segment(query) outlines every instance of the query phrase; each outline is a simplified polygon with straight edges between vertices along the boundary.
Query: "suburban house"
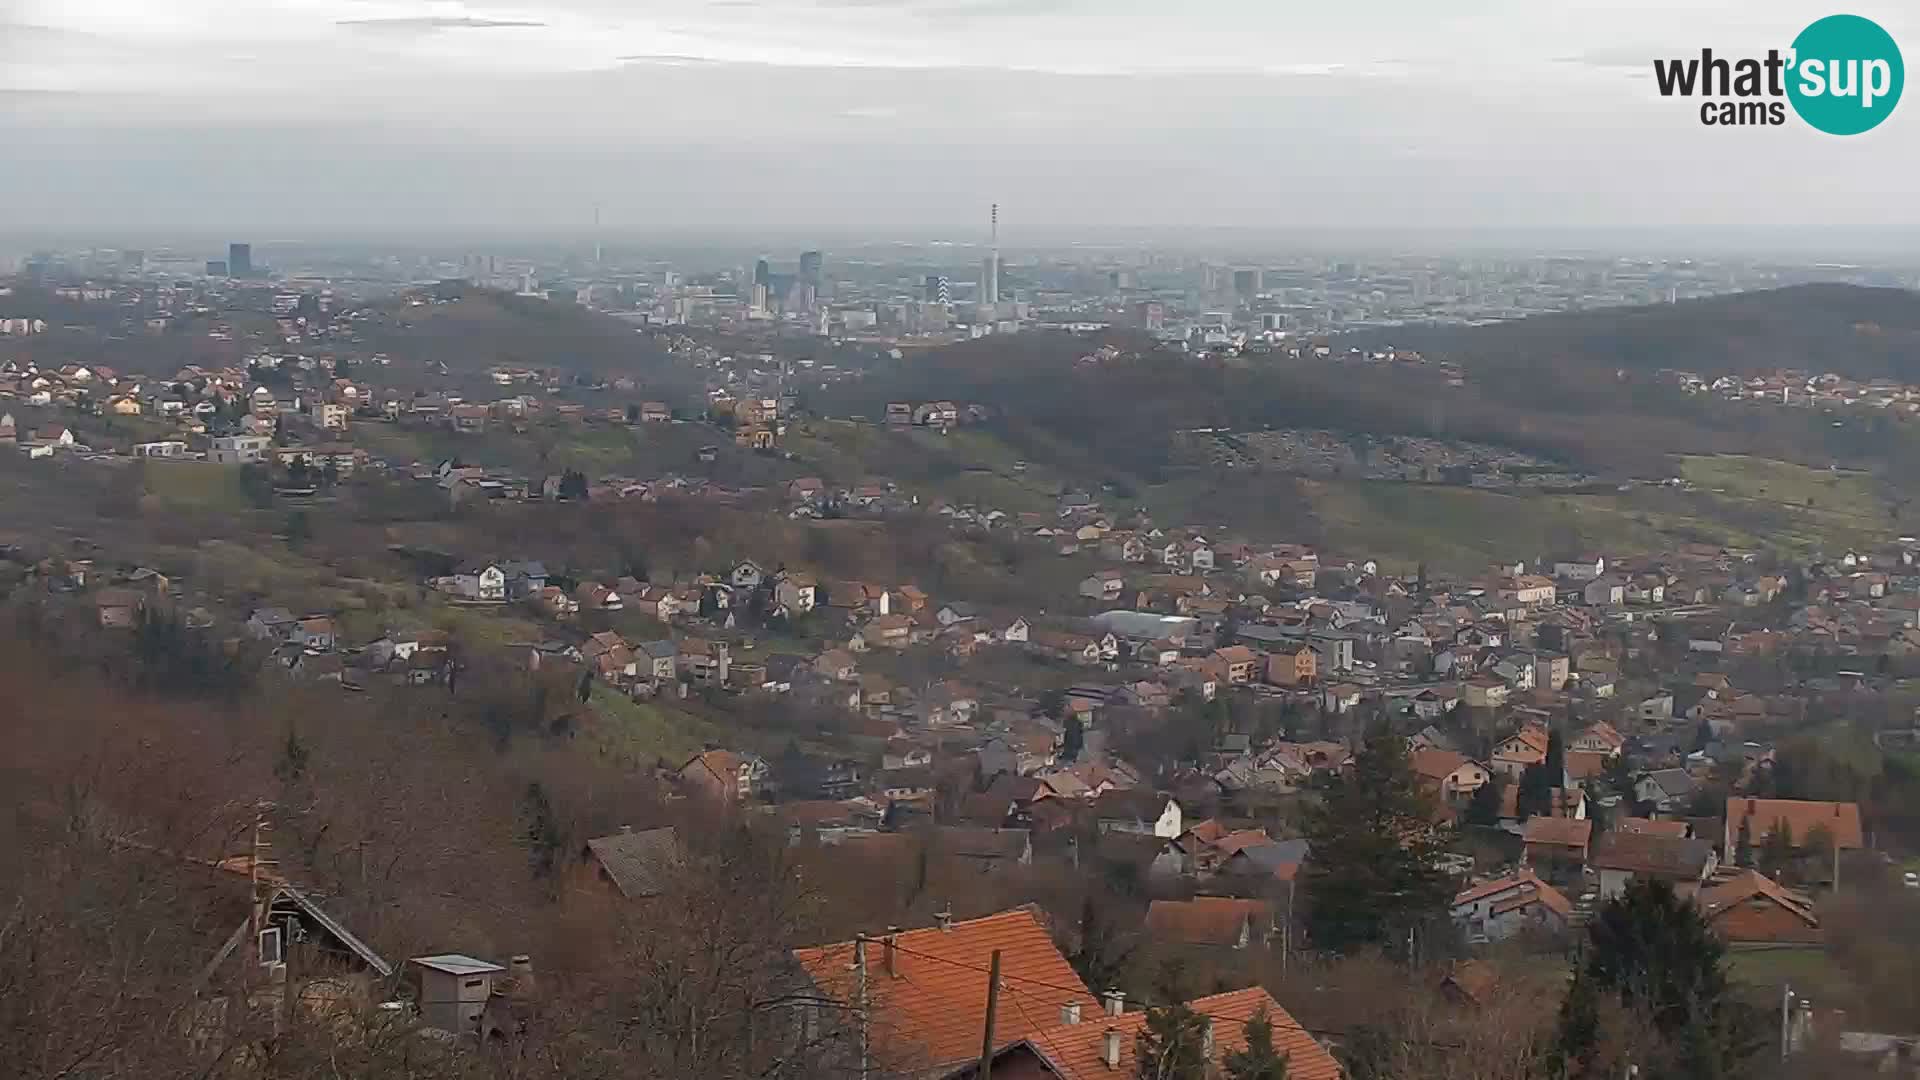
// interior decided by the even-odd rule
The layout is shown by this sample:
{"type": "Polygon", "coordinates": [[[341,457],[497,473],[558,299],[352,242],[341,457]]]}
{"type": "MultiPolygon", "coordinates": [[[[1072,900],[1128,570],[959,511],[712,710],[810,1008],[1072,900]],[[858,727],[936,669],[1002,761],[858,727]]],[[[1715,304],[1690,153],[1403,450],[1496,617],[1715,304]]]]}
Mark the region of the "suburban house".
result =
{"type": "Polygon", "coordinates": [[[690,637],[681,640],[678,645],[680,664],[694,682],[716,686],[725,685],[728,680],[730,665],[730,646],[725,642],[690,637]]]}
{"type": "Polygon", "coordinates": [[[1266,660],[1265,681],[1271,685],[1286,686],[1306,686],[1311,684],[1318,675],[1318,654],[1310,645],[1302,644],[1268,654],[1266,660]]]}
{"type": "Polygon", "coordinates": [[[217,464],[240,464],[257,463],[263,461],[272,443],[271,437],[264,435],[229,435],[214,437],[211,441],[208,456],[209,462],[217,464]]]}
{"type": "Polygon", "coordinates": [[[745,802],[754,796],[765,782],[768,770],[766,763],[756,756],[721,750],[708,750],[690,759],[678,772],[679,781],[694,793],[721,803],[745,802]]]}
{"type": "MultiPolygon", "coordinates": [[[[1062,1010],[1056,1027],[1047,1028],[993,1053],[990,1074],[1003,1080],[1110,1080],[1146,1075],[1138,1059],[1138,1037],[1149,1015],[1145,1010],[1124,1011],[1124,999],[1113,993],[1106,998],[1106,1011],[1085,1018],[1079,1003],[1062,1010]]],[[[1207,1023],[1203,1044],[1209,1076],[1221,1075],[1228,1057],[1246,1048],[1245,1028],[1248,1020],[1263,1012],[1270,1020],[1274,1049],[1286,1058],[1288,1080],[1338,1080],[1344,1072],[1332,1056],[1260,986],[1196,999],[1185,1004],[1207,1023]]],[[[938,1080],[974,1080],[980,1064],[975,1062],[938,1074],[938,1080]]]]}
{"type": "Polygon", "coordinates": [[[622,826],[617,834],[587,840],[585,854],[599,881],[611,886],[622,897],[629,900],[647,899],[658,896],[667,890],[680,869],[681,855],[676,831],[672,826],[635,832],[630,826],[622,826]]]}
{"type": "Polygon", "coordinates": [[[1730,854],[1736,850],[1743,827],[1747,832],[1749,845],[1757,849],[1767,834],[1777,826],[1783,826],[1796,849],[1806,847],[1809,835],[1824,829],[1836,851],[1859,850],[1865,846],[1859,804],[1815,801],[1729,797],[1726,805],[1723,850],[1730,854]]]}
{"type": "Polygon", "coordinates": [[[1470,939],[1503,940],[1528,929],[1557,932],[1566,930],[1573,913],[1573,905],[1563,893],[1528,869],[1524,868],[1516,874],[1475,885],[1455,895],[1450,908],[1451,918],[1464,929],[1470,939]]]}
{"type": "Polygon", "coordinates": [[[1587,865],[1598,873],[1600,898],[1610,899],[1620,894],[1629,882],[1637,878],[1650,878],[1667,881],[1683,896],[1693,896],[1719,863],[1712,842],[1704,839],[1684,839],[1641,833],[1611,831],[1600,834],[1593,844],[1587,865]]]}
{"type": "Polygon", "coordinates": [[[1472,794],[1492,780],[1493,774],[1488,767],[1450,749],[1414,749],[1409,755],[1411,767],[1423,784],[1435,790],[1444,805],[1458,806],[1471,798],[1472,794]]]}
{"type": "Polygon", "coordinates": [[[1156,942],[1237,950],[1264,944],[1274,931],[1274,913],[1271,901],[1213,896],[1200,896],[1187,901],[1157,900],[1150,903],[1145,925],[1147,935],[1156,942]]]}
{"type": "Polygon", "coordinates": [[[1587,862],[1593,829],[1592,820],[1545,815],[1533,815],[1526,820],[1522,834],[1525,858],[1528,864],[1551,868],[1548,872],[1557,878],[1569,871],[1575,875],[1587,862]]]}
{"type": "MultiPolygon", "coordinates": [[[[1510,690],[1509,686],[1499,679],[1489,676],[1477,676],[1466,681],[1463,685],[1463,696],[1465,703],[1471,706],[1485,708],[1497,708],[1506,704],[1510,690]]],[[[1496,755],[1496,766],[1500,763],[1496,755]]]]}
{"type": "MultiPolygon", "coordinates": [[[[1094,1004],[1095,998],[1054,943],[1034,908],[1023,907],[964,922],[943,918],[936,926],[794,951],[813,995],[838,1005],[800,1005],[802,1032],[823,1032],[830,1018],[864,998],[870,1022],[870,1056],[879,1074],[934,1075],[980,1057],[987,1002],[981,975],[998,955],[1002,979],[994,1026],[996,1049],[1022,1041],[1094,1004]]],[[[1019,1075],[1010,1068],[999,1076],[1019,1075]]]]}
{"type": "Polygon", "coordinates": [[[1082,581],[1077,589],[1080,596],[1103,601],[1112,601],[1118,599],[1124,588],[1124,576],[1118,571],[1108,570],[1095,573],[1082,581]]]}
{"type": "Polygon", "coordinates": [[[678,646],[670,639],[661,639],[637,643],[631,649],[639,666],[638,677],[656,684],[665,684],[674,681],[677,675],[678,646]]]}
{"type": "Polygon", "coordinates": [[[1811,901],[1752,869],[1743,869],[1730,877],[1710,883],[1697,894],[1696,903],[1711,928],[1724,940],[1733,945],[1820,945],[1823,940],[1822,928],[1811,901]]]}
{"type": "Polygon", "coordinates": [[[1510,780],[1518,780],[1528,766],[1545,763],[1549,746],[1549,734],[1543,727],[1529,725],[1495,744],[1491,766],[1510,780]]]}
{"type": "Polygon", "coordinates": [[[1555,561],[1553,570],[1554,576],[1561,579],[1579,582],[1589,581],[1599,577],[1605,573],[1607,564],[1604,557],[1596,554],[1586,554],[1564,561],[1555,561]]]}
{"type": "Polygon", "coordinates": [[[1636,783],[1635,790],[1636,801],[1652,804],[1656,811],[1662,813],[1677,813],[1687,806],[1697,785],[1692,775],[1682,768],[1658,769],[1641,777],[1636,783]]]}
{"type": "Polygon", "coordinates": [[[1171,797],[1136,788],[1106,792],[1095,801],[1094,806],[1098,830],[1103,833],[1124,833],[1154,836],[1170,840],[1178,837],[1184,831],[1182,807],[1171,797]]]}
{"type": "Polygon", "coordinates": [[[1211,657],[1221,664],[1224,671],[1228,685],[1242,685],[1252,682],[1259,663],[1259,656],[1245,645],[1236,645],[1214,650],[1211,657]]]}
{"type": "Polygon", "coordinates": [[[796,615],[813,611],[817,604],[817,580],[810,575],[796,573],[780,574],[775,591],[776,599],[796,615]]]}

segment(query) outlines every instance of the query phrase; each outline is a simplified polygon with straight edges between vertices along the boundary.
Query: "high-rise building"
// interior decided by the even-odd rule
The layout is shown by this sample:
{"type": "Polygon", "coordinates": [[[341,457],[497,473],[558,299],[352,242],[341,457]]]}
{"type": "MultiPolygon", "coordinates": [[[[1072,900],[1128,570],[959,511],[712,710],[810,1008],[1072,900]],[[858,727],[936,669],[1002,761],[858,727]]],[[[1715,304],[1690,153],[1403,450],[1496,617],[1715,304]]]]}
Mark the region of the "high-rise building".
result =
{"type": "Polygon", "coordinates": [[[1259,269],[1241,268],[1233,271],[1232,279],[1234,292],[1241,300],[1250,300],[1259,293],[1261,282],[1261,275],[1259,269]]]}
{"type": "Polygon", "coordinates": [[[226,261],[216,260],[208,260],[205,267],[206,275],[210,277],[227,277],[229,273],[229,266],[226,261]]]}
{"type": "Polygon", "coordinates": [[[227,262],[229,273],[235,277],[247,277],[252,275],[253,269],[251,258],[251,245],[247,243],[230,243],[229,248],[229,256],[227,262]]]}
{"type": "Polygon", "coordinates": [[[820,251],[802,251],[799,258],[798,276],[804,282],[818,286],[820,282],[823,269],[823,257],[820,251]]]}
{"type": "Polygon", "coordinates": [[[765,258],[761,258],[756,261],[754,268],[753,285],[761,287],[769,287],[772,282],[772,274],[769,261],[765,258]]]}
{"type": "Polygon", "coordinates": [[[980,293],[980,303],[987,305],[998,305],[1000,298],[999,274],[1000,270],[1000,256],[997,237],[998,207],[995,202],[990,208],[990,254],[983,260],[980,293]]]}
{"type": "Polygon", "coordinates": [[[951,283],[946,275],[936,274],[929,274],[925,276],[923,298],[926,303],[947,305],[952,303],[951,283]]]}

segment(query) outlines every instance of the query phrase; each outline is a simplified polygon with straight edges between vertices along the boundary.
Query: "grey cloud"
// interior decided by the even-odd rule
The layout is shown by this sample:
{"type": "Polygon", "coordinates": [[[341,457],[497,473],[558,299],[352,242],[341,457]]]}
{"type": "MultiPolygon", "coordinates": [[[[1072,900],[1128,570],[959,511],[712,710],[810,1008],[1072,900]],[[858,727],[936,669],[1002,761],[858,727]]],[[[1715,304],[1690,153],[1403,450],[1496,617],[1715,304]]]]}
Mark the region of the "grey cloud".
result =
{"type": "Polygon", "coordinates": [[[530,28],[548,26],[545,22],[525,20],[491,19],[468,16],[422,16],[406,17],[338,20],[337,25],[369,31],[422,32],[453,29],[530,28]]]}

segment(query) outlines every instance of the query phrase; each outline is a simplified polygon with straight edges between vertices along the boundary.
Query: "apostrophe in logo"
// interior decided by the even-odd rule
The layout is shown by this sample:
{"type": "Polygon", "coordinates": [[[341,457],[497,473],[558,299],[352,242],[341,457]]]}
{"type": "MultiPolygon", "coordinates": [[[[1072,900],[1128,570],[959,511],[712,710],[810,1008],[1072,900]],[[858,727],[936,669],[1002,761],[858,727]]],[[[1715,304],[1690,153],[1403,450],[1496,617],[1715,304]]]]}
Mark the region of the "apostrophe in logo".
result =
{"type": "Polygon", "coordinates": [[[1889,34],[1873,21],[1854,15],[1832,15],[1809,25],[1794,41],[1787,95],[1796,113],[1809,124],[1824,133],[1849,136],[1871,130],[1889,116],[1899,100],[1904,84],[1903,60],[1897,45],[1889,34]]]}
{"type": "Polygon", "coordinates": [[[1708,126],[1774,126],[1786,123],[1786,104],[1811,127],[1832,135],[1854,135],[1873,129],[1886,119],[1898,103],[1904,84],[1904,67],[1899,48],[1890,35],[1873,21],[1856,15],[1834,15],[1816,21],[1801,32],[1787,52],[1770,48],[1764,58],[1731,59],[1715,56],[1711,48],[1703,48],[1698,58],[1654,60],[1656,82],[1661,96],[1705,97],[1699,109],[1700,122],[1708,126]]]}

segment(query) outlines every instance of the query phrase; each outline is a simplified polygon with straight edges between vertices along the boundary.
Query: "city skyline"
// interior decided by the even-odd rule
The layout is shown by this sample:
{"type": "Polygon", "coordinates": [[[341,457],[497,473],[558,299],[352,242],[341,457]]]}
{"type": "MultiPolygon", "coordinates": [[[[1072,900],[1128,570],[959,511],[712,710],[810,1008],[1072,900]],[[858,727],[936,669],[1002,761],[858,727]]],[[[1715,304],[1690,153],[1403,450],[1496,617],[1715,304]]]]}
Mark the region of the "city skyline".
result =
{"type": "MultiPolygon", "coordinates": [[[[1172,12],[1130,4],[752,0],[668,4],[640,17],[592,0],[483,4],[285,0],[230,13],[208,0],[152,8],[119,0],[0,0],[0,135],[28,167],[0,176],[0,226],[580,227],[598,205],[608,233],[660,226],[897,228],[975,224],[989,201],[1005,205],[1011,245],[1029,228],[1573,228],[1914,223],[1901,182],[1920,162],[1910,108],[1868,136],[1836,140],[1798,126],[1730,131],[1703,129],[1687,103],[1661,99],[1649,78],[1654,56],[1780,47],[1821,11],[1794,4],[1642,6],[1477,4],[1444,12],[1395,5],[1374,13],[1283,11],[1222,1],[1172,12]]],[[[1858,8],[1905,41],[1920,24],[1890,3],[1858,8]]]]}

